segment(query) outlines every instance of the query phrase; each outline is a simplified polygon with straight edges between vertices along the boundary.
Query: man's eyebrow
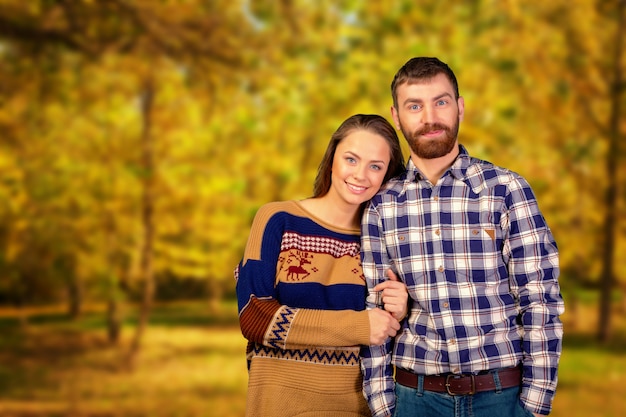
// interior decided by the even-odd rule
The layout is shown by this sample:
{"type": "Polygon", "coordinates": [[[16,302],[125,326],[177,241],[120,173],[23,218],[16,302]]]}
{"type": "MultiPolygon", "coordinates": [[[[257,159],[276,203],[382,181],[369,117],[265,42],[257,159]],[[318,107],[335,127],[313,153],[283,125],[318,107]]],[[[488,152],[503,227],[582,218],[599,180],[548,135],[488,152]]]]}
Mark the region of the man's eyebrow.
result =
{"type": "Polygon", "coordinates": [[[423,103],[423,100],[419,98],[408,98],[402,103],[405,105],[409,104],[410,103],[423,103]]]}
{"type": "MultiPolygon", "coordinates": [[[[425,101],[421,98],[408,98],[402,103],[405,105],[412,103],[422,104],[425,101]]],[[[432,98],[432,101],[436,101],[441,99],[445,97],[452,99],[454,98],[453,95],[448,92],[445,92],[432,98]]]]}
{"type": "Polygon", "coordinates": [[[446,97],[453,98],[452,94],[448,93],[450,92],[445,92],[433,98],[433,101],[436,101],[442,98],[446,97]]]}

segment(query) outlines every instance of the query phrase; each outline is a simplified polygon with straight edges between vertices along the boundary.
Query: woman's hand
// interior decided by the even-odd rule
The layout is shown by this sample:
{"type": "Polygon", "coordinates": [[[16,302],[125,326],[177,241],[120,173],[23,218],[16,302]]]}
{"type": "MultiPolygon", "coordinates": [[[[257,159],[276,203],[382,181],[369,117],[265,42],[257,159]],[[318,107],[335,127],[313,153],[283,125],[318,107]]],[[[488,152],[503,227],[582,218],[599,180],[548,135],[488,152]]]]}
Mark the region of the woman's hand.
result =
{"type": "Polygon", "coordinates": [[[379,308],[375,308],[368,311],[370,327],[370,345],[380,345],[385,342],[387,338],[395,336],[400,328],[399,322],[388,312],[379,308]]]}
{"type": "Polygon", "coordinates": [[[372,290],[376,292],[381,292],[381,299],[385,310],[392,314],[392,315],[396,320],[401,321],[408,314],[408,292],[404,283],[400,282],[396,274],[390,269],[385,272],[389,280],[388,280],[377,285],[372,290]]]}

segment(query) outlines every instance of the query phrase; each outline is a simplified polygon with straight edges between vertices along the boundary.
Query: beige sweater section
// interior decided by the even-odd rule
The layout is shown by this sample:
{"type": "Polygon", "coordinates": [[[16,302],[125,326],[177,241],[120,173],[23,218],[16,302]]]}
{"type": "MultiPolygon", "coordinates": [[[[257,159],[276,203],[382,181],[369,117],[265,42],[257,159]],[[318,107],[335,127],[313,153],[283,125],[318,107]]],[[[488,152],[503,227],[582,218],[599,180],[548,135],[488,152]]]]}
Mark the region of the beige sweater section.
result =
{"type": "Polygon", "coordinates": [[[240,324],[244,335],[249,341],[247,352],[249,364],[249,377],[246,416],[265,417],[370,417],[369,409],[362,392],[362,378],[360,366],[360,346],[368,344],[370,329],[368,311],[330,307],[343,298],[364,301],[365,284],[360,263],[360,242],[358,230],[337,229],[316,219],[295,202],[283,202],[266,205],[257,214],[239,273],[238,292],[240,299],[240,324]],[[315,300],[319,308],[303,308],[297,304],[302,297],[315,300]],[[264,247],[264,242],[282,242],[276,247],[264,247]],[[274,286],[274,293],[267,290],[274,286]]]}

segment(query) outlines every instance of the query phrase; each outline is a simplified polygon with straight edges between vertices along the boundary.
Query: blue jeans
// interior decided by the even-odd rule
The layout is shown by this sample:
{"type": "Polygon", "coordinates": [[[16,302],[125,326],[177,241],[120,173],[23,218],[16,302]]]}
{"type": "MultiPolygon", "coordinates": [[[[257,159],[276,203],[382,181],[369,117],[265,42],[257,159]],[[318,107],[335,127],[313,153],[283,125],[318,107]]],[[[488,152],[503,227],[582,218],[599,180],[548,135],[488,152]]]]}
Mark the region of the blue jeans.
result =
{"type": "Polygon", "coordinates": [[[417,389],[412,388],[396,383],[396,405],[394,417],[529,417],[534,417],[531,412],[523,408],[519,400],[520,388],[516,387],[478,393],[471,395],[463,395],[453,396],[446,393],[440,393],[422,390],[419,385],[417,389]]]}

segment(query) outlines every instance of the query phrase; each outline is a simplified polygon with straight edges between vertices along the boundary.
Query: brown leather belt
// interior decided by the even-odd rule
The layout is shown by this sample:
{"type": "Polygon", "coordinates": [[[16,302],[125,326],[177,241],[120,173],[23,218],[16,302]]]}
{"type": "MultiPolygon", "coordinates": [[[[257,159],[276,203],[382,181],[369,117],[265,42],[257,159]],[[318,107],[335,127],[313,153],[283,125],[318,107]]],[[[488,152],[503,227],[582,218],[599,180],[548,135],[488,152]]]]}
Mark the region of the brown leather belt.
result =
{"type": "MultiPolygon", "coordinates": [[[[454,374],[440,375],[429,375],[424,377],[423,389],[427,391],[446,393],[453,395],[473,395],[474,393],[495,390],[496,386],[494,375],[496,371],[500,382],[501,389],[515,387],[521,385],[521,371],[520,366],[516,367],[499,369],[499,370],[484,374],[475,375],[471,374],[458,375],[454,374]]],[[[400,384],[414,389],[418,387],[418,375],[406,370],[400,368],[396,368],[396,382],[400,384]]]]}

